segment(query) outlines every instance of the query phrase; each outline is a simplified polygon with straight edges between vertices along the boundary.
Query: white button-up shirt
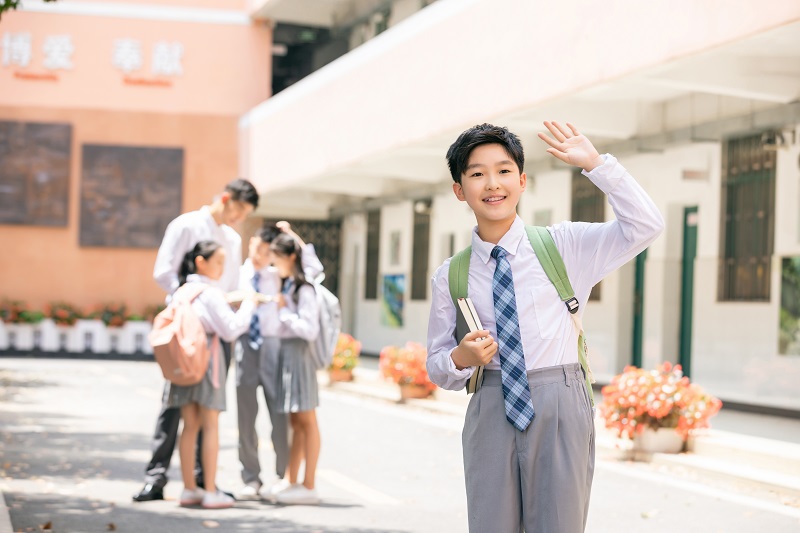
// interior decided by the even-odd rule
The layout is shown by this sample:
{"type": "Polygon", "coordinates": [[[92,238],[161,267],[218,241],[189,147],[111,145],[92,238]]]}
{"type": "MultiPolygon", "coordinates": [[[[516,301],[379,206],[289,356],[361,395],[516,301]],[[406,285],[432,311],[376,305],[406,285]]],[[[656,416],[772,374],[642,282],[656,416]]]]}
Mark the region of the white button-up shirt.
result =
{"type": "Polygon", "coordinates": [[[223,341],[231,342],[247,331],[254,309],[253,300],[245,300],[236,312],[232,310],[230,304],[226,301],[224,293],[214,285],[214,280],[196,274],[187,275],[187,283],[203,283],[209,285],[192,303],[192,308],[196,313],[206,332],[210,334],[217,334],[223,341]]]}
{"type": "Polygon", "coordinates": [[[222,245],[227,253],[223,274],[215,284],[225,292],[232,291],[238,288],[239,272],[241,257],[241,236],[232,228],[223,224],[216,224],[207,205],[198,210],[186,213],[179,216],[168,225],[156,258],[153,274],[154,280],[171,296],[179,286],[178,273],[185,254],[193,249],[198,242],[206,240],[214,241],[222,245]]]}
{"type": "MultiPolygon", "coordinates": [[[[585,175],[606,194],[617,219],[603,223],[563,222],[548,228],[564,261],[568,276],[580,304],[579,317],[583,312],[592,287],[610,273],[637,255],[656,239],[664,227],[663,218],[652,200],[615,158],[607,153],[603,164],[585,175]]],[[[498,244],[506,250],[513,276],[522,343],[527,370],[578,362],[577,333],[565,305],[537,259],[525,231],[523,221],[518,217],[498,244]]],[[[435,272],[432,279],[432,305],[429,319],[427,370],[432,381],[442,388],[453,390],[462,389],[473,372],[473,367],[457,370],[450,354],[457,345],[455,338],[456,310],[449,291],[449,258],[435,272]]],[[[492,284],[496,262],[490,255],[495,244],[481,240],[475,227],[473,232],[468,281],[468,295],[472,300],[483,327],[497,340],[492,284]]],[[[496,370],[500,368],[499,351],[485,368],[496,370]]]]}

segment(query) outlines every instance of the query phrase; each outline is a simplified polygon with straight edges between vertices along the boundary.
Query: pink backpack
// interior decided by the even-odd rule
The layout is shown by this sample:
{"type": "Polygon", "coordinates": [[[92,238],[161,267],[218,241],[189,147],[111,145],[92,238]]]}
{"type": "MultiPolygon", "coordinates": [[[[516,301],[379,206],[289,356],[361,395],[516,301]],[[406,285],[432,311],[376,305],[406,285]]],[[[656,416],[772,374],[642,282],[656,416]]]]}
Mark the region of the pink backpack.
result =
{"type": "Polygon", "coordinates": [[[192,307],[192,302],[201,292],[207,288],[206,284],[192,283],[181,286],[174,294],[171,303],[155,317],[152,330],[148,337],[153,350],[155,359],[159,364],[165,379],[176,385],[188,386],[200,383],[207,372],[210,356],[214,357],[214,375],[216,379],[217,341],[216,336],[212,343],[212,353],[209,353],[207,335],[199,318],[192,307]]]}

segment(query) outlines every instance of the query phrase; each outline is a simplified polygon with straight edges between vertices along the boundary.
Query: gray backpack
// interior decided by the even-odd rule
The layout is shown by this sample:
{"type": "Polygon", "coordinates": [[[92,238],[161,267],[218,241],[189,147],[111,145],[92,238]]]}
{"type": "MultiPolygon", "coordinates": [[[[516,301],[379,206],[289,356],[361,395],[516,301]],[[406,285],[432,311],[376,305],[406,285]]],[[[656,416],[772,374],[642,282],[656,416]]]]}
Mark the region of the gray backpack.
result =
{"type": "Polygon", "coordinates": [[[342,325],[342,314],[339,299],[331,292],[321,284],[320,279],[313,284],[316,292],[319,311],[319,323],[320,327],[319,334],[315,340],[310,343],[311,351],[316,369],[328,368],[332,360],[342,325]]]}

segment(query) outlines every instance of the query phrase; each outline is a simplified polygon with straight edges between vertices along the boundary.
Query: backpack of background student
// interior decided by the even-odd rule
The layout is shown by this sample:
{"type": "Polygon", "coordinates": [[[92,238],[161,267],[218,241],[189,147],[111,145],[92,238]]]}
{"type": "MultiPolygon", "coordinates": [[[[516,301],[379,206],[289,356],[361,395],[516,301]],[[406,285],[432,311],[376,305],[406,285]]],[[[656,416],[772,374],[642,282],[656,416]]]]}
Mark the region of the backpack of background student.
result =
{"type": "Polygon", "coordinates": [[[162,371],[164,378],[176,385],[187,386],[199,383],[207,372],[210,356],[207,335],[199,318],[192,307],[192,302],[208,285],[193,283],[181,286],[175,293],[169,305],[155,317],[152,330],[148,338],[153,350],[154,356],[162,371]]]}
{"type": "Polygon", "coordinates": [[[310,343],[311,350],[316,369],[328,368],[332,360],[342,325],[342,314],[339,299],[319,282],[313,285],[316,292],[319,311],[319,323],[320,327],[319,334],[315,340],[310,343]]]}

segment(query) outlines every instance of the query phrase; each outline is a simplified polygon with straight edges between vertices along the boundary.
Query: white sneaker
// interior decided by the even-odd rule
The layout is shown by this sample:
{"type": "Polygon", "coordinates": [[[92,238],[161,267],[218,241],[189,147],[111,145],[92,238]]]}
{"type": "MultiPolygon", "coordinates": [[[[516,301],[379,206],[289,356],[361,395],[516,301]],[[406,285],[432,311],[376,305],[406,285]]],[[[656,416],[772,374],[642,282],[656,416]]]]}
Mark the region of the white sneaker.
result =
{"type": "Polygon", "coordinates": [[[299,486],[297,485],[293,485],[289,483],[288,479],[284,478],[278,480],[278,481],[269,487],[269,488],[263,496],[266,501],[276,502],[277,495],[293,486],[299,486]]]}
{"type": "Polygon", "coordinates": [[[198,487],[194,489],[184,489],[181,494],[179,501],[179,506],[193,506],[200,505],[203,501],[205,495],[205,491],[198,487]]]}
{"type": "Polygon", "coordinates": [[[295,485],[281,492],[277,496],[277,503],[281,504],[292,505],[302,504],[309,505],[315,505],[320,503],[320,499],[315,489],[309,489],[302,485],[295,485]]]}
{"type": "Polygon", "coordinates": [[[257,500],[261,499],[260,492],[262,486],[261,483],[257,481],[252,481],[254,482],[247,483],[239,492],[236,497],[240,500],[257,500]]]}
{"type": "Polygon", "coordinates": [[[233,507],[235,503],[235,500],[226,494],[218,490],[214,492],[206,492],[202,499],[202,507],[208,509],[221,509],[233,507]]]}

